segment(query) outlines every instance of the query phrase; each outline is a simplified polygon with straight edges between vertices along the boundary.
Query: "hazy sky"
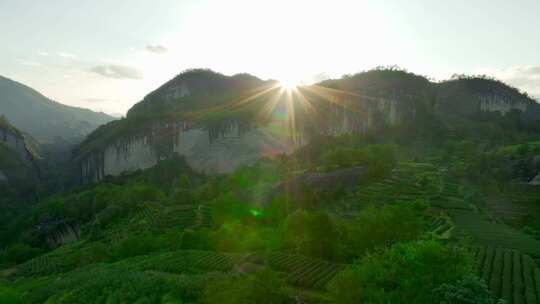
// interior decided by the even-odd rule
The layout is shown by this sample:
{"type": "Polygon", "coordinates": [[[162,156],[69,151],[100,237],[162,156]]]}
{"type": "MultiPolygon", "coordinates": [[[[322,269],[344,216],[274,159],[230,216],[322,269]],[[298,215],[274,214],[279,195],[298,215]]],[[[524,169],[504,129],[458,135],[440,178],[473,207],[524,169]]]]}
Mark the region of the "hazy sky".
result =
{"type": "Polygon", "coordinates": [[[309,82],[327,77],[337,77],[382,65],[398,65],[411,71],[437,79],[445,79],[456,73],[492,75],[540,97],[540,0],[464,0],[442,1],[427,0],[359,1],[258,1],[106,0],[0,0],[0,74],[31,86],[50,98],[66,104],[81,106],[110,113],[124,113],[145,95],[186,68],[205,67],[227,74],[247,72],[259,77],[309,82]]]}

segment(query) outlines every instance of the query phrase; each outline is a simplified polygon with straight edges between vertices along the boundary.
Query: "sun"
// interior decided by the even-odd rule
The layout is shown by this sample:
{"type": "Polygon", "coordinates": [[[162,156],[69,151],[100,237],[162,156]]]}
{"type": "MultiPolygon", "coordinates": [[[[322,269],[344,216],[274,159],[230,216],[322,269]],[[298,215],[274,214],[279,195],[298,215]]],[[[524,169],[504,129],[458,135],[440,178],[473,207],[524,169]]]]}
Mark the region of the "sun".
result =
{"type": "Polygon", "coordinates": [[[291,78],[285,78],[279,81],[280,88],[281,87],[289,91],[291,90],[295,90],[300,84],[300,83],[301,82],[291,78]]]}

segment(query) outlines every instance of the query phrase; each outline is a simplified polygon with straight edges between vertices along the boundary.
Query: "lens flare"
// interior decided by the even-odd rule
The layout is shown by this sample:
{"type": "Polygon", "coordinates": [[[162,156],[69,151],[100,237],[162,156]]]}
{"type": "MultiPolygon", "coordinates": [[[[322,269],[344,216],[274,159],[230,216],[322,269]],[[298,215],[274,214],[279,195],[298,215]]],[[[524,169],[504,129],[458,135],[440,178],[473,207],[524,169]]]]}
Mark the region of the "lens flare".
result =
{"type": "Polygon", "coordinates": [[[285,89],[289,91],[291,90],[295,90],[300,84],[300,82],[291,78],[287,79],[284,79],[280,80],[279,84],[281,88],[285,89]]]}
{"type": "Polygon", "coordinates": [[[250,209],[250,214],[251,212],[252,216],[256,217],[260,217],[262,215],[262,211],[257,209],[250,209]]]}

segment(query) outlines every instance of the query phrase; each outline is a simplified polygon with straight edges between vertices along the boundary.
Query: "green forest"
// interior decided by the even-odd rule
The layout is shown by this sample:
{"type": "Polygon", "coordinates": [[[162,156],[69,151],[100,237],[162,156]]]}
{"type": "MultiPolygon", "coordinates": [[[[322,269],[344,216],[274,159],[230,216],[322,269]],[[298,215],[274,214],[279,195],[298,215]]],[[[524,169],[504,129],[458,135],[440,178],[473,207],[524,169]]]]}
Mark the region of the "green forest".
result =
{"type": "Polygon", "coordinates": [[[0,304],[540,304],[540,0],[270,0],[0,0],[0,304]]]}
{"type": "Polygon", "coordinates": [[[181,156],[162,160],[153,168],[126,174],[40,198],[30,209],[5,201],[1,219],[0,242],[8,245],[0,253],[1,276],[0,303],[345,303],[539,303],[540,293],[540,190],[522,181],[536,172],[528,172],[525,162],[540,152],[540,143],[534,133],[514,133],[512,137],[495,140],[484,134],[454,139],[444,139],[436,134],[437,129],[422,130],[403,125],[377,133],[318,138],[292,155],[261,159],[255,165],[242,167],[230,174],[206,175],[192,171],[181,156]],[[430,136],[412,136],[426,131],[430,136]]]}

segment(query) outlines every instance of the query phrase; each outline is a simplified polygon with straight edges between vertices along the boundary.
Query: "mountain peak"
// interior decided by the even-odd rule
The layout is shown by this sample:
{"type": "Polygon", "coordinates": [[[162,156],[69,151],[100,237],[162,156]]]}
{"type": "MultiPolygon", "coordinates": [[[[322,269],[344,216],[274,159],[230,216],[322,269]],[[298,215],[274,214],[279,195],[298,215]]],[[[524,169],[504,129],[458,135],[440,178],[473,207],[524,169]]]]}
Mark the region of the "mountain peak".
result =
{"type": "Polygon", "coordinates": [[[127,117],[140,116],[151,114],[159,114],[165,109],[169,110],[177,105],[186,104],[190,102],[185,99],[212,99],[214,95],[218,94],[224,96],[233,91],[242,91],[257,87],[264,83],[264,81],[252,75],[245,73],[236,74],[232,76],[228,76],[208,69],[201,68],[197,69],[187,69],[144,97],[142,101],[134,105],[127,113],[127,117]]]}

